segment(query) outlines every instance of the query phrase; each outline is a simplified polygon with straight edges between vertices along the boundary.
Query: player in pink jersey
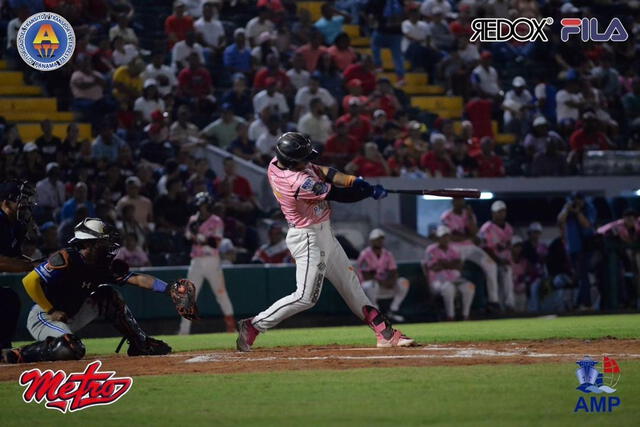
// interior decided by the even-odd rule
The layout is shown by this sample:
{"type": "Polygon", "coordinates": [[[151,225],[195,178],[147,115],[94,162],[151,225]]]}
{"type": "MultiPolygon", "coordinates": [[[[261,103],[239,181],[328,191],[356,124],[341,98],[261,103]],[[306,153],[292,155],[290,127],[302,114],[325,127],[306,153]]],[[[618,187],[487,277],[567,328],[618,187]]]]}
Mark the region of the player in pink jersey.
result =
{"type": "Polygon", "coordinates": [[[632,209],[628,209],[623,212],[622,218],[604,225],[597,229],[597,233],[612,236],[616,236],[626,243],[633,243],[640,239],[640,223],[637,212],[632,209]]]}
{"type": "Polygon", "coordinates": [[[498,265],[498,276],[500,287],[502,303],[509,310],[513,310],[515,302],[514,297],[513,274],[511,264],[511,240],[513,236],[513,229],[506,221],[507,210],[506,205],[503,201],[495,201],[491,207],[492,219],[484,223],[480,229],[479,234],[483,242],[485,250],[498,265]]]}
{"type": "Polygon", "coordinates": [[[466,204],[464,198],[454,198],[452,202],[452,208],[441,215],[441,222],[451,230],[450,245],[459,252],[463,261],[468,260],[474,263],[482,268],[485,274],[488,300],[489,303],[487,307],[488,311],[496,311],[499,309],[498,286],[498,267],[495,261],[482,248],[477,245],[478,241],[477,236],[478,228],[476,216],[470,206],[466,204]]]}
{"type": "Polygon", "coordinates": [[[268,168],[268,178],[275,196],[290,227],[286,239],[287,245],[296,263],[296,276],[297,288],[295,292],[277,301],[270,307],[252,318],[241,320],[238,324],[237,348],[241,351],[249,351],[258,334],[274,327],[285,319],[312,307],[318,300],[325,276],[329,279],[353,312],[373,329],[376,335],[378,347],[391,347],[416,345],[414,341],[392,327],[389,321],[374,307],[365,294],[359,280],[344,251],[333,234],[329,219],[331,210],[329,201],[346,202],[355,202],[371,197],[378,200],[387,196],[386,190],[380,185],[371,185],[362,179],[343,174],[334,169],[309,163],[318,153],[307,136],[293,131],[280,136],[275,148],[276,157],[270,161],[268,168]]]}
{"type": "Polygon", "coordinates": [[[475,292],[475,285],[461,276],[462,260],[460,253],[450,244],[451,233],[448,227],[440,224],[437,229],[436,234],[438,241],[428,246],[425,251],[425,255],[422,264],[424,273],[428,281],[431,292],[441,295],[444,301],[445,309],[448,320],[455,320],[454,304],[456,294],[460,293],[462,297],[462,311],[463,319],[468,320],[471,306],[475,292]]]}
{"type": "Polygon", "coordinates": [[[372,303],[377,306],[377,299],[392,299],[387,316],[392,320],[396,322],[402,322],[406,319],[398,313],[399,307],[408,294],[410,284],[407,278],[402,277],[398,277],[397,263],[392,253],[383,247],[385,234],[383,230],[379,229],[375,229],[370,232],[369,239],[370,245],[361,251],[358,258],[357,263],[362,281],[362,286],[367,296],[372,303]]]}
{"type": "MultiPolygon", "coordinates": [[[[201,192],[196,195],[195,203],[199,211],[190,218],[185,233],[185,237],[192,242],[191,259],[187,277],[194,283],[197,296],[201,289],[204,280],[207,279],[214,295],[224,315],[224,319],[227,332],[236,332],[236,326],[232,304],[227,293],[218,250],[219,245],[223,237],[224,224],[221,218],[211,212],[212,199],[207,192],[201,192]]],[[[183,318],[180,325],[179,334],[186,334],[190,332],[191,322],[183,318]]]]}

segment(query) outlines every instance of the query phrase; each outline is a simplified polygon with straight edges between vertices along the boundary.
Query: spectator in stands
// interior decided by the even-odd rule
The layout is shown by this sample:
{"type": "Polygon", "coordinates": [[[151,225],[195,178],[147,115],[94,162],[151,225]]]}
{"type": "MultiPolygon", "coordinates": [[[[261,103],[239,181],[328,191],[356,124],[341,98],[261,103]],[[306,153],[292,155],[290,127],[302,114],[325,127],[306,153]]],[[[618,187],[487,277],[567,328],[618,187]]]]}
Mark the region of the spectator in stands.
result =
{"type": "Polygon", "coordinates": [[[140,73],[144,70],[145,64],[141,58],[136,58],[128,64],[117,68],[113,76],[113,95],[122,103],[133,103],[141,94],[143,87],[143,82],[140,73]]]}
{"type": "Polygon", "coordinates": [[[430,32],[430,38],[431,42],[436,49],[443,52],[448,52],[454,49],[455,45],[455,37],[450,28],[445,18],[444,10],[440,5],[433,7],[432,12],[430,26],[429,28],[430,32]]]}
{"type": "Polygon", "coordinates": [[[493,55],[488,51],[483,51],[480,56],[480,64],[471,72],[471,82],[473,88],[479,97],[485,98],[500,99],[501,89],[499,83],[498,74],[496,70],[492,65],[492,61],[493,55]]]}
{"type": "Polygon", "coordinates": [[[280,115],[276,114],[270,114],[265,124],[266,126],[266,131],[259,136],[256,141],[256,148],[260,156],[260,165],[266,165],[272,159],[275,153],[274,150],[278,139],[282,133],[281,129],[282,123],[280,115]]]}
{"type": "Polygon", "coordinates": [[[420,4],[420,13],[424,16],[428,18],[432,18],[434,13],[433,9],[437,9],[440,8],[440,13],[445,15],[449,15],[452,11],[451,5],[448,1],[444,0],[426,0],[420,4]]]}
{"type": "Polygon", "coordinates": [[[358,256],[357,263],[363,289],[365,293],[374,306],[378,307],[378,299],[392,299],[386,316],[395,322],[402,322],[406,320],[399,312],[400,306],[408,294],[410,285],[409,280],[404,277],[399,277],[397,263],[392,253],[384,247],[385,232],[378,228],[371,231],[369,235],[369,246],[362,250],[358,256]]]}
{"type": "Polygon", "coordinates": [[[234,115],[232,105],[228,103],[224,103],[221,107],[221,115],[219,118],[208,125],[200,132],[200,136],[209,141],[209,143],[213,144],[223,149],[227,149],[230,143],[237,138],[237,130],[238,124],[247,122],[242,118],[234,115]]]}
{"type": "Polygon", "coordinates": [[[135,234],[137,243],[141,248],[147,248],[147,239],[149,232],[148,228],[143,228],[136,220],[136,213],[135,206],[131,204],[126,204],[121,206],[119,221],[117,221],[116,225],[121,235],[135,234]]]}
{"type": "Polygon", "coordinates": [[[52,221],[47,221],[39,227],[41,242],[38,248],[44,257],[48,257],[47,258],[60,249],[57,232],[57,228],[56,224],[52,221]]]}
{"type": "Polygon", "coordinates": [[[189,66],[183,69],[178,76],[178,97],[199,111],[208,111],[216,100],[213,94],[213,88],[211,76],[208,70],[201,65],[200,57],[194,52],[189,55],[188,60],[189,66]]]}
{"type": "Polygon", "coordinates": [[[322,54],[326,53],[326,47],[322,45],[323,35],[318,30],[314,29],[309,32],[309,42],[301,46],[295,52],[301,54],[304,59],[306,70],[311,73],[316,70],[319,59],[322,54]]]}
{"type": "Polygon", "coordinates": [[[125,183],[126,193],[123,197],[119,199],[116,205],[116,209],[120,216],[123,216],[122,212],[124,207],[130,205],[134,207],[134,217],[136,222],[141,226],[143,230],[147,231],[151,228],[150,225],[153,221],[153,206],[151,200],[140,193],[142,183],[137,176],[131,176],[126,179],[125,183]]]}
{"type": "Polygon", "coordinates": [[[269,241],[260,246],[251,259],[251,263],[272,264],[278,264],[291,263],[294,261],[286,244],[285,237],[282,226],[278,223],[274,223],[269,226],[268,233],[268,237],[269,241]]]}
{"type": "Polygon", "coordinates": [[[319,72],[320,86],[328,90],[334,98],[341,99],[343,95],[343,81],[342,76],[335,62],[328,52],[321,55],[316,72],[319,72]]]}
{"type": "Polygon", "coordinates": [[[309,84],[310,76],[310,72],[305,69],[305,59],[302,53],[296,52],[293,57],[292,62],[292,67],[286,73],[294,89],[297,91],[309,84]]]}
{"type": "Polygon", "coordinates": [[[406,59],[410,61],[412,66],[412,70],[415,71],[420,68],[426,69],[428,62],[429,49],[427,47],[430,34],[430,28],[427,22],[420,20],[419,6],[415,3],[411,3],[408,7],[408,17],[402,23],[401,28],[404,37],[402,41],[402,50],[406,59]]]}
{"type": "Polygon", "coordinates": [[[121,37],[125,43],[132,44],[138,46],[138,39],[136,35],[134,30],[129,26],[129,20],[127,14],[118,14],[116,20],[116,25],[110,28],[109,33],[109,40],[112,41],[117,37],[121,37]]]}
{"type": "Polygon", "coordinates": [[[40,126],[43,134],[35,140],[35,144],[37,145],[43,160],[46,163],[54,162],[58,160],[58,152],[61,147],[61,140],[57,136],[53,135],[53,127],[50,120],[48,119],[41,121],[40,126]]]}
{"type": "Polygon", "coordinates": [[[330,113],[331,117],[336,117],[337,111],[337,103],[335,98],[324,88],[320,86],[320,76],[317,72],[312,74],[308,85],[299,89],[296,94],[294,104],[295,104],[294,117],[295,121],[310,110],[310,104],[313,99],[320,99],[323,105],[330,113]]]}
{"type": "Polygon", "coordinates": [[[176,151],[172,144],[168,141],[168,131],[161,113],[155,111],[152,115],[152,123],[145,127],[148,139],[143,140],[140,144],[140,150],[139,157],[144,160],[151,163],[156,167],[160,167],[165,163],[168,158],[175,156],[176,151]],[[160,116],[160,120],[157,120],[158,116],[160,116]]]}
{"type": "Polygon", "coordinates": [[[461,198],[453,198],[452,203],[452,208],[446,211],[441,215],[440,220],[450,231],[450,241],[449,245],[458,252],[462,261],[469,261],[479,266],[484,271],[486,283],[489,304],[487,308],[490,312],[494,312],[499,308],[498,287],[498,272],[496,262],[478,245],[480,241],[477,236],[478,230],[477,219],[470,205],[466,204],[465,199],[461,198]]]}
{"type": "Polygon", "coordinates": [[[267,57],[270,53],[276,55],[276,58],[280,56],[277,48],[273,45],[274,37],[270,32],[264,32],[258,36],[256,46],[251,50],[251,54],[254,62],[254,65],[258,67],[266,65],[267,61],[267,57]]]}
{"type": "Polygon", "coordinates": [[[394,122],[389,121],[384,124],[383,129],[383,134],[380,136],[374,138],[374,141],[378,147],[378,150],[386,157],[389,152],[392,152],[398,139],[400,136],[400,127],[394,122]]]}
{"type": "Polygon", "coordinates": [[[184,40],[188,32],[193,31],[193,18],[190,16],[185,14],[185,3],[179,0],[174,3],[174,14],[173,14],[166,18],[164,25],[164,31],[168,38],[169,48],[172,48],[176,42],[184,40]]]}
{"type": "Polygon", "coordinates": [[[526,136],[523,143],[524,146],[530,156],[535,156],[536,154],[545,152],[549,141],[555,141],[557,151],[564,151],[564,142],[558,133],[549,129],[548,123],[544,116],[539,116],[534,119],[531,130],[526,136]]]}
{"type": "Polygon", "coordinates": [[[51,162],[46,165],[46,177],[36,183],[37,208],[33,210],[36,221],[43,220],[43,221],[50,220],[57,216],[57,212],[62,206],[65,200],[65,191],[64,184],[60,179],[61,172],[58,163],[51,162]]]}
{"type": "Polygon", "coordinates": [[[265,82],[266,88],[257,93],[253,98],[253,105],[254,111],[258,114],[263,111],[267,107],[269,107],[271,113],[277,113],[285,117],[289,115],[289,108],[284,95],[277,91],[277,82],[275,78],[271,77],[266,77],[265,82]]]}
{"type": "Polygon", "coordinates": [[[375,0],[368,0],[364,8],[364,11],[368,17],[370,25],[375,28],[372,34],[371,43],[372,52],[375,65],[378,69],[382,69],[381,48],[389,48],[391,51],[395,70],[399,85],[404,84],[404,58],[402,52],[402,34],[401,25],[404,12],[404,0],[393,0],[384,2],[375,0]]]}
{"type": "Polygon", "coordinates": [[[249,181],[245,178],[237,174],[235,168],[236,166],[234,158],[230,157],[223,160],[224,173],[223,177],[216,179],[215,185],[217,193],[220,197],[220,201],[224,204],[226,214],[230,215],[246,224],[254,224],[258,211],[258,204],[249,181]]]}
{"type": "Polygon", "coordinates": [[[196,54],[201,64],[206,64],[203,47],[195,40],[197,40],[195,32],[192,31],[187,34],[185,39],[176,43],[173,47],[171,53],[171,66],[177,73],[190,65],[190,57],[192,54],[196,54]]]}
{"type": "Polygon", "coordinates": [[[122,146],[126,144],[123,140],[114,133],[114,129],[112,124],[107,122],[102,125],[99,135],[93,141],[91,150],[93,159],[97,161],[105,161],[108,163],[113,163],[117,160],[119,152],[122,146]]]}
{"type": "Polygon", "coordinates": [[[156,80],[152,79],[144,80],[142,96],[136,99],[134,105],[134,111],[140,115],[140,120],[145,124],[151,122],[151,114],[155,111],[165,112],[165,104],[158,91],[158,84],[156,80]]]}
{"type": "Polygon", "coordinates": [[[128,264],[129,266],[134,268],[150,266],[151,264],[147,254],[138,243],[138,239],[136,233],[127,233],[124,238],[124,245],[119,250],[115,258],[122,260],[128,264]]]}
{"type": "Polygon", "coordinates": [[[640,127],[640,78],[636,77],[633,81],[632,86],[632,91],[625,94],[622,98],[622,104],[624,109],[625,117],[629,126],[632,127],[640,127]]]}
{"type": "Polygon", "coordinates": [[[494,141],[489,137],[484,137],[481,141],[481,154],[475,158],[478,165],[478,177],[501,177],[505,176],[505,171],[504,164],[501,157],[496,154],[494,150],[494,141]]]}
{"type": "Polygon", "coordinates": [[[95,206],[91,200],[88,200],[88,186],[83,182],[77,182],[74,187],[73,192],[73,197],[67,200],[63,205],[60,214],[60,220],[64,221],[75,217],[78,206],[84,206],[87,210],[88,216],[95,217],[95,206]]]}
{"type": "Polygon", "coordinates": [[[444,303],[447,320],[451,321],[455,320],[455,298],[457,293],[461,293],[462,301],[462,316],[464,321],[469,319],[471,305],[475,294],[475,285],[461,276],[462,262],[460,255],[450,244],[450,230],[445,225],[439,225],[436,231],[437,242],[430,245],[426,248],[422,264],[424,274],[428,281],[430,290],[433,294],[442,296],[444,303]]]}
{"type": "Polygon", "coordinates": [[[534,155],[531,164],[531,176],[562,176],[567,175],[568,167],[565,154],[561,152],[558,149],[559,140],[550,138],[546,144],[545,151],[534,155]]]}
{"type": "Polygon", "coordinates": [[[511,225],[506,221],[507,211],[506,203],[499,200],[492,203],[491,208],[491,219],[483,224],[479,231],[479,235],[483,243],[483,248],[487,254],[491,257],[498,266],[498,282],[500,286],[502,299],[501,304],[509,311],[514,309],[514,295],[513,276],[511,252],[511,240],[514,234],[511,225]]]}
{"type": "Polygon", "coordinates": [[[565,235],[565,239],[568,255],[572,265],[578,285],[578,299],[579,309],[584,310],[591,309],[592,304],[591,295],[591,284],[589,278],[591,250],[590,245],[590,241],[594,234],[594,226],[596,222],[596,211],[594,207],[591,203],[586,201],[585,196],[581,193],[575,192],[568,199],[558,216],[558,224],[565,235]]]}
{"type": "Polygon", "coordinates": [[[161,96],[165,97],[174,91],[178,84],[175,72],[170,66],[164,64],[165,56],[164,51],[155,51],[151,58],[151,63],[146,66],[145,70],[142,74],[142,78],[145,82],[150,79],[157,81],[157,88],[161,96]]]}
{"type": "Polygon", "coordinates": [[[432,146],[431,150],[423,154],[420,160],[420,167],[428,172],[431,177],[450,177],[454,176],[455,168],[450,156],[445,148],[445,137],[440,133],[432,133],[430,140],[432,146]]]}
{"type": "Polygon", "coordinates": [[[255,92],[265,89],[267,86],[267,79],[270,78],[275,79],[277,88],[282,93],[287,94],[292,91],[291,83],[285,71],[281,68],[277,53],[269,53],[267,56],[265,67],[256,73],[253,84],[254,93],[255,92]]]}
{"type": "Polygon", "coordinates": [[[348,87],[353,80],[359,81],[364,95],[370,94],[376,87],[376,82],[375,65],[371,55],[363,55],[359,62],[353,63],[346,68],[343,73],[344,82],[348,87]]]}
{"type": "Polygon", "coordinates": [[[332,45],[338,36],[343,30],[343,23],[351,23],[351,16],[346,13],[334,8],[330,3],[323,3],[321,9],[321,17],[314,25],[322,34],[324,36],[324,40],[327,45],[332,45]]]}
{"type": "Polygon", "coordinates": [[[234,31],[234,43],[228,46],[224,51],[223,60],[225,67],[229,73],[243,73],[248,75],[253,69],[251,51],[246,45],[245,31],[239,28],[234,31]]]}
{"type": "MultiPolygon", "coordinates": [[[[202,16],[194,22],[194,26],[199,42],[205,49],[205,54],[217,56],[225,48],[225,31],[223,26],[218,17],[218,13],[217,9],[219,5],[215,1],[207,0],[202,3],[202,16]]],[[[209,63],[213,63],[213,61],[206,61],[209,63]]]]}
{"type": "Polygon", "coordinates": [[[347,67],[356,61],[357,57],[355,51],[350,45],[350,38],[347,33],[342,32],[336,38],[334,44],[327,49],[327,53],[340,71],[344,71],[347,67]]]}
{"type": "Polygon", "coordinates": [[[106,82],[99,72],[93,70],[90,57],[86,55],[78,55],[76,58],[76,69],[71,76],[70,83],[70,87],[73,98],[72,109],[80,113],[85,113],[91,119],[102,114],[107,112],[104,97],[104,89],[106,86],[106,82]]]}
{"type": "Polygon", "coordinates": [[[569,70],[565,77],[564,88],[558,91],[556,95],[556,121],[559,125],[568,126],[572,125],[579,117],[580,110],[585,106],[585,100],[580,90],[578,73],[574,70],[569,70]]]}
{"type": "Polygon", "coordinates": [[[347,127],[349,135],[355,139],[360,148],[370,137],[372,133],[372,129],[371,118],[362,112],[360,99],[352,99],[349,103],[349,107],[348,112],[339,117],[335,124],[345,123],[347,127]]]}
{"type": "Polygon", "coordinates": [[[312,142],[316,144],[324,145],[331,134],[332,128],[332,124],[330,119],[324,112],[325,107],[322,99],[320,97],[311,99],[310,104],[309,111],[301,116],[297,124],[298,131],[309,136],[312,142]]]}
{"type": "Polygon", "coordinates": [[[338,121],[335,125],[335,133],[328,138],[321,156],[328,163],[340,170],[344,168],[348,161],[356,156],[360,150],[360,144],[350,135],[349,135],[347,123],[343,121],[338,121]]]}
{"type": "Polygon", "coordinates": [[[34,182],[42,178],[45,165],[39,152],[36,144],[32,142],[24,144],[23,150],[24,160],[24,169],[23,176],[30,181],[34,182]]]}
{"type": "Polygon", "coordinates": [[[181,232],[186,225],[190,214],[185,195],[182,191],[183,184],[179,178],[169,178],[166,183],[166,194],[161,194],[156,200],[154,204],[154,209],[156,229],[171,232],[181,232]]]}
{"type": "Polygon", "coordinates": [[[236,73],[233,77],[233,87],[225,92],[222,98],[222,104],[227,103],[231,105],[234,113],[236,116],[244,118],[246,120],[251,120],[254,116],[251,92],[247,87],[246,78],[244,74],[240,73],[236,73]]]}
{"type": "Polygon", "coordinates": [[[570,165],[581,170],[583,160],[585,151],[596,150],[607,150],[611,148],[611,144],[606,135],[600,129],[600,124],[594,112],[589,110],[582,115],[583,127],[575,130],[570,136],[569,143],[571,150],[570,155],[568,160],[570,165]]]}
{"type": "Polygon", "coordinates": [[[528,126],[531,120],[531,116],[534,106],[533,101],[533,97],[530,92],[526,89],[526,81],[520,76],[516,76],[513,80],[512,84],[513,88],[506,93],[502,106],[504,112],[503,119],[504,127],[507,132],[514,133],[520,137],[524,136],[528,130],[528,126]]]}
{"type": "Polygon", "coordinates": [[[270,19],[272,15],[271,11],[266,7],[258,7],[258,16],[257,16],[248,21],[245,30],[247,39],[252,47],[256,45],[258,36],[265,32],[271,33],[275,29],[275,25],[270,19]]]}
{"type": "Polygon", "coordinates": [[[176,120],[171,125],[169,129],[169,139],[176,147],[188,150],[191,146],[201,144],[200,133],[197,125],[196,125],[190,121],[191,115],[190,108],[186,105],[182,105],[178,108],[176,120]]]}
{"type": "Polygon", "coordinates": [[[255,141],[249,139],[248,130],[248,126],[246,122],[239,122],[236,126],[236,131],[237,137],[231,142],[227,148],[229,152],[248,161],[252,161],[260,163],[260,156],[256,148],[255,141]]]}
{"type": "Polygon", "coordinates": [[[361,105],[365,105],[368,101],[368,96],[363,95],[362,88],[362,81],[358,79],[351,79],[345,85],[349,92],[342,100],[342,108],[345,112],[349,110],[349,103],[352,99],[356,99],[360,101],[361,105]]]}
{"type": "Polygon", "coordinates": [[[130,62],[139,56],[139,52],[136,46],[133,44],[126,43],[124,39],[120,36],[116,36],[113,40],[111,44],[112,54],[112,61],[116,68],[118,67],[129,64],[130,62]]]}
{"type": "Polygon", "coordinates": [[[358,155],[350,162],[345,167],[345,171],[350,174],[365,177],[373,177],[390,176],[391,172],[386,161],[378,149],[378,146],[373,142],[367,142],[363,147],[364,155],[358,155]]]}

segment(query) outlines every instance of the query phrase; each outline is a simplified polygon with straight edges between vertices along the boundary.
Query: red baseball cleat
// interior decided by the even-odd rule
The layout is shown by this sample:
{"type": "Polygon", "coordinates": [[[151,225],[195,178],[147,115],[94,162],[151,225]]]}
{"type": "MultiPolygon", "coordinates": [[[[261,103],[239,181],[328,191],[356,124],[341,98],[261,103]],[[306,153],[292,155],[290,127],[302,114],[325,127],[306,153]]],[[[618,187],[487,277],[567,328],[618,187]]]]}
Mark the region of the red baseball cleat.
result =
{"type": "Polygon", "coordinates": [[[256,338],[260,332],[253,326],[252,322],[252,318],[248,318],[240,320],[237,324],[238,333],[238,337],[236,341],[237,349],[239,351],[245,352],[250,351],[253,344],[256,338]]]}
{"type": "Polygon", "coordinates": [[[384,338],[383,334],[377,334],[377,347],[380,348],[403,347],[408,347],[417,346],[416,342],[412,339],[406,336],[399,331],[394,329],[393,334],[389,339],[384,338]]]}

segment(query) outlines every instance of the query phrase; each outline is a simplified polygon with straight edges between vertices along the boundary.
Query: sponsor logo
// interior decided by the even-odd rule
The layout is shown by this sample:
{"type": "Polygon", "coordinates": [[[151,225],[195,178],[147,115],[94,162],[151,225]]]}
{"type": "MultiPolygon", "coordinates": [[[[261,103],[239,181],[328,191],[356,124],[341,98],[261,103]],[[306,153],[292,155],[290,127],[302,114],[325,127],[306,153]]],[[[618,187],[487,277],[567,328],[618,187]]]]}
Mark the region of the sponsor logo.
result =
{"type": "Polygon", "coordinates": [[[61,370],[54,372],[50,370],[41,371],[36,368],[22,373],[19,379],[19,384],[26,388],[23,394],[24,403],[34,402],[39,403],[45,402],[45,408],[58,410],[63,413],[79,411],[93,406],[108,405],[114,403],[129,391],[134,381],[131,377],[114,377],[115,371],[98,372],[102,362],[98,360],[89,364],[83,372],[67,374],[61,370]]]}
{"type": "Polygon", "coordinates": [[[19,29],[17,36],[17,49],[23,61],[33,68],[40,71],[52,71],[65,65],[72,57],[75,47],[75,33],[67,20],[58,14],[47,12],[41,12],[26,19],[19,29]]]}
{"type": "MultiPolygon", "coordinates": [[[[602,363],[603,368],[601,373],[596,367],[600,362],[593,360],[590,356],[586,356],[581,360],[576,362],[579,367],[576,371],[579,386],[575,389],[587,394],[612,394],[616,392],[616,387],[620,379],[620,368],[616,360],[608,357],[604,357],[602,363]]],[[[617,407],[621,405],[621,401],[619,397],[615,396],[588,396],[589,400],[583,396],[579,396],[573,412],[597,413],[604,412],[611,412],[617,407]]]]}
{"type": "Polygon", "coordinates": [[[617,18],[613,18],[603,33],[599,33],[599,24],[597,18],[563,18],[560,22],[562,26],[561,31],[561,40],[566,43],[572,35],[579,34],[583,42],[591,41],[600,42],[606,42],[610,41],[617,42],[625,42],[628,38],[628,34],[621,21],[617,18]]]}

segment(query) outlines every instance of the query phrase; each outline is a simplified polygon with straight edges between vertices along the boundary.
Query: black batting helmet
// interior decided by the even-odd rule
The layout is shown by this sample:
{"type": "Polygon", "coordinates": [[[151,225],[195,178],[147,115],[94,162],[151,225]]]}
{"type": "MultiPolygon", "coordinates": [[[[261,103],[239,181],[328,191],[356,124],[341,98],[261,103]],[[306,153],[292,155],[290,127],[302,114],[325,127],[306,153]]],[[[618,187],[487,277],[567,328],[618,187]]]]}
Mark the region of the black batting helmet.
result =
{"type": "Polygon", "coordinates": [[[286,132],[278,140],[275,148],[277,160],[285,167],[291,167],[300,162],[305,162],[310,160],[319,154],[317,150],[313,148],[311,141],[308,136],[298,132],[286,132]]]}

